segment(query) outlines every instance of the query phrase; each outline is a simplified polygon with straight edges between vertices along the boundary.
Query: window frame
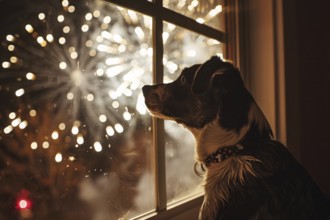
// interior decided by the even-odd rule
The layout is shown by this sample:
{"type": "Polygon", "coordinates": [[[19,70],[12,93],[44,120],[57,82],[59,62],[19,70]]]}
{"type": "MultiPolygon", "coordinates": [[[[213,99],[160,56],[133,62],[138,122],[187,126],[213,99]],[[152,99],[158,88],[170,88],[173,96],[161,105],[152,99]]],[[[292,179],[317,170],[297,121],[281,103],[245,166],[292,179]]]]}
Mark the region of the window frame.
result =
{"type": "MultiPolygon", "coordinates": [[[[210,38],[215,39],[222,43],[226,43],[226,48],[224,52],[225,57],[234,61],[236,61],[235,56],[236,52],[234,47],[230,47],[227,43],[234,43],[234,41],[229,41],[226,33],[203,24],[198,23],[194,19],[190,18],[164,7],[163,6],[163,0],[154,0],[150,2],[146,0],[139,0],[139,2],[128,0],[102,0],[110,3],[133,10],[152,17],[152,44],[154,53],[153,54],[153,83],[163,83],[163,51],[164,51],[162,38],[163,28],[163,22],[168,22],[194,32],[210,38]]],[[[155,210],[132,219],[168,219],[176,216],[189,210],[194,210],[198,212],[200,206],[203,200],[203,195],[201,194],[189,197],[176,202],[172,204],[167,204],[166,185],[165,149],[164,130],[164,121],[153,117],[152,120],[152,136],[153,154],[154,156],[153,163],[155,171],[155,185],[156,205],[155,210]]],[[[229,7],[233,4],[233,0],[224,0],[224,4],[229,7]]],[[[225,14],[226,26],[228,25],[227,14],[225,14]]],[[[230,33],[234,34],[234,29],[229,29],[230,33]]],[[[232,17],[235,13],[231,12],[230,16],[232,17]]]]}
{"type": "MultiPolygon", "coordinates": [[[[251,2],[236,0],[224,0],[225,26],[225,33],[205,25],[197,23],[195,20],[163,7],[162,0],[154,0],[151,3],[146,0],[133,1],[127,0],[103,0],[111,3],[134,10],[153,17],[153,46],[154,50],[153,59],[153,82],[156,83],[162,82],[163,76],[163,69],[162,58],[163,54],[162,33],[162,29],[163,21],[169,22],[197,33],[217,40],[226,44],[224,55],[227,59],[231,60],[240,70],[246,85],[269,119],[274,132],[275,137],[286,145],[287,139],[286,99],[285,74],[283,27],[282,0],[277,1],[271,0],[255,0],[251,2]],[[260,82],[259,78],[266,78],[272,79],[265,82],[260,82]],[[266,38],[263,34],[266,26],[269,33],[266,38]],[[262,46],[257,40],[261,38],[264,40],[262,46]],[[260,56],[260,54],[268,54],[268,56],[260,56]],[[265,44],[270,47],[264,48],[265,44]]],[[[166,184],[161,184],[166,182],[165,169],[165,144],[162,136],[164,133],[164,124],[163,120],[153,118],[153,141],[155,160],[154,158],[156,181],[156,210],[134,219],[164,219],[179,220],[182,214],[190,210],[191,214],[184,217],[197,216],[193,210],[198,210],[203,200],[203,196],[199,195],[185,199],[174,204],[167,205],[166,196],[166,184]]]]}

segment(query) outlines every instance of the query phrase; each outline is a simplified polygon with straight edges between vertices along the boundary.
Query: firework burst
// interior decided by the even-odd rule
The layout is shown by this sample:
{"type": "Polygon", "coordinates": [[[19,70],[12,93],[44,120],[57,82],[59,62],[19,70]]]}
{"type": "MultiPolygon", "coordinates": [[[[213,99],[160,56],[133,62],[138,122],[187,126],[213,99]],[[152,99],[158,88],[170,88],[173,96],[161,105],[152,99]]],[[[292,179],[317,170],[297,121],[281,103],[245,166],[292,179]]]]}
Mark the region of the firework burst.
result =
{"type": "MultiPolygon", "coordinates": [[[[94,151],[101,151],[103,138],[123,133],[130,126],[134,126],[138,114],[145,114],[145,108],[142,102],[140,91],[142,85],[151,81],[151,59],[152,55],[151,40],[151,18],[122,8],[98,2],[90,1],[85,4],[71,4],[68,0],[63,0],[59,5],[44,5],[41,10],[33,10],[24,24],[16,28],[15,32],[7,34],[2,44],[6,57],[1,63],[1,90],[12,94],[16,103],[26,103],[25,108],[21,105],[11,113],[16,114],[12,120],[21,121],[18,126],[28,129],[30,119],[25,117],[38,117],[40,110],[46,110],[52,113],[52,120],[50,125],[49,134],[45,134],[46,139],[50,137],[57,138],[62,129],[69,131],[75,136],[75,146],[83,144],[86,136],[93,137],[94,151]]],[[[10,133],[14,128],[12,123],[4,127],[4,134],[10,133]]]]}
{"type": "MultiPolygon", "coordinates": [[[[139,198],[136,207],[143,206],[147,198],[153,198],[153,181],[150,155],[151,137],[150,117],[146,115],[146,111],[140,88],[145,84],[150,84],[152,80],[152,17],[140,14],[134,11],[96,0],[81,0],[77,1],[59,0],[46,1],[42,0],[29,1],[14,0],[7,2],[11,7],[0,7],[8,10],[4,19],[0,19],[3,28],[0,31],[0,97],[2,104],[0,111],[0,143],[3,147],[0,156],[6,164],[2,177],[8,181],[0,183],[1,188],[11,188],[13,193],[26,187],[39,199],[50,198],[57,201],[56,205],[48,201],[41,200],[40,204],[46,204],[49,210],[67,202],[72,205],[71,197],[80,202],[76,192],[79,185],[84,185],[84,179],[92,189],[96,178],[105,182],[107,187],[112,188],[106,195],[100,191],[104,198],[104,210],[110,217],[117,213],[118,217],[133,206],[135,189],[128,190],[127,185],[134,185],[140,181],[139,198]],[[109,198],[116,203],[108,207],[109,198]],[[142,173],[148,174],[141,179],[142,173]],[[49,191],[40,190],[48,187],[49,191]]],[[[163,61],[164,67],[164,82],[175,79],[183,67],[203,61],[215,54],[221,55],[223,45],[216,40],[198,34],[164,21],[163,39],[164,47],[163,61]]],[[[175,160],[180,157],[180,163],[189,164],[186,151],[189,148],[176,148],[189,142],[188,138],[181,128],[173,127],[167,133],[165,123],[167,158],[175,160]]],[[[168,182],[176,184],[169,189],[171,199],[179,192],[195,187],[191,177],[177,177],[178,173],[189,173],[183,169],[181,172],[167,174],[168,182]]],[[[180,2],[183,10],[188,7],[186,14],[192,18],[197,9],[196,0],[180,2]]],[[[203,14],[199,12],[198,16],[208,22],[216,12],[203,14]]],[[[82,214],[75,219],[91,219],[81,213],[80,209],[72,213],[82,214]]],[[[167,163],[169,171],[177,169],[176,163],[167,163]]],[[[174,7],[164,0],[164,7],[174,7]]],[[[220,9],[214,3],[210,10],[220,9]]],[[[151,205],[141,211],[150,210],[155,206],[151,205]]],[[[181,168],[190,170],[190,166],[181,168]]]]}

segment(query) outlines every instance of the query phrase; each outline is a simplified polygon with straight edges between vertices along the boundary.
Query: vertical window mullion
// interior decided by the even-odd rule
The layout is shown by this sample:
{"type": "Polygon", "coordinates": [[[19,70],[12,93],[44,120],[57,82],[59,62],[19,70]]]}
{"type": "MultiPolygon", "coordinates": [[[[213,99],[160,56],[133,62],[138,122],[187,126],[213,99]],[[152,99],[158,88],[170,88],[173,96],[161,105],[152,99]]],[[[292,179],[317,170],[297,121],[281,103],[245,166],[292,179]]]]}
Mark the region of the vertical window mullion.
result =
{"type": "MultiPolygon", "coordinates": [[[[166,177],[165,154],[164,127],[164,121],[157,118],[153,118],[153,137],[155,160],[155,185],[156,193],[157,211],[161,211],[166,209],[167,205],[166,190],[166,177]]],[[[163,83],[163,43],[162,38],[163,26],[163,22],[162,18],[158,16],[161,13],[155,13],[155,16],[153,18],[153,77],[154,83],[163,83]]],[[[155,0],[156,11],[160,12],[162,7],[162,0],[155,0]]]]}

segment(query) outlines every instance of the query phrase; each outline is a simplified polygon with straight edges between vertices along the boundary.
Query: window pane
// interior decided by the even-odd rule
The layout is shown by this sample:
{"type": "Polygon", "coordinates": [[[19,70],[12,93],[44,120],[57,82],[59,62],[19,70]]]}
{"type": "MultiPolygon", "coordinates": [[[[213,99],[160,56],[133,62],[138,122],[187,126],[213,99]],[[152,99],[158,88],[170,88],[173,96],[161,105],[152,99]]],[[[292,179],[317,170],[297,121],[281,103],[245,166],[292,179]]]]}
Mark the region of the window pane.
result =
{"type": "MultiPolygon", "coordinates": [[[[166,135],[165,139],[166,159],[167,197],[169,202],[174,201],[201,191],[200,184],[201,180],[194,172],[194,149],[195,143],[191,134],[185,129],[182,126],[170,121],[165,121],[165,129],[166,135]]],[[[179,27],[169,23],[164,23],[164,30],[163,34],[164,46],[164,82],[168,83],[177,78],[183,68],[198,63],[202,63],[214,55],[222,56],[223,50],[223,44],[217,41],[179,27]]]]}
{"type": "Polygon", "coordinates": [[[152,56],[151,39],[151,18],[122,8],[96,1],[40,0],[36,1],[7,0],[1,15],[0,78],[0,219],[55,219],[106,220],[117,219],[123,215],[132,216],[154,209],[154,176],[151,164],[151,123],[142,100],[141,86],[151,83],[152,56]]]}
{"type": "Polygon", "coordinates": [[[217,29],[225,32],[225,18],[223,10],[224,0],[164,0],[164,6],[172,10],[189,17],[196,20],[197,22],[202,23],[217,29]]]}

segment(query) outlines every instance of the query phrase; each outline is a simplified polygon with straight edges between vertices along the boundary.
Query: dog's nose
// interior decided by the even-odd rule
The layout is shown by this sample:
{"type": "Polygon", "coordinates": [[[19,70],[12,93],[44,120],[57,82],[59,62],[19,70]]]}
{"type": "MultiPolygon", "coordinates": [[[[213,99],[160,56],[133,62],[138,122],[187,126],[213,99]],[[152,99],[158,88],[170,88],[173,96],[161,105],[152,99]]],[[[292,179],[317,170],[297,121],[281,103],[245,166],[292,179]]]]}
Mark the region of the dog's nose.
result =
{"type": "Polygon", "coordinates": [[[150,93],[152,86],[148,85],[146,85],[142,87],[143,95],[145,96],[150,93]]]}

